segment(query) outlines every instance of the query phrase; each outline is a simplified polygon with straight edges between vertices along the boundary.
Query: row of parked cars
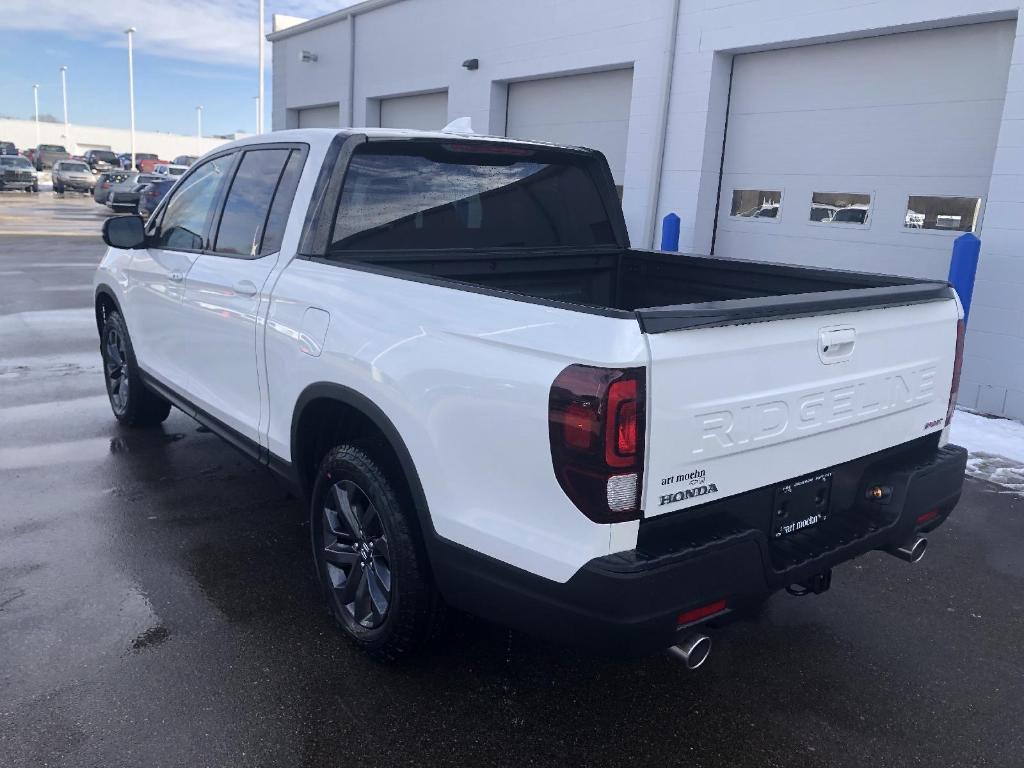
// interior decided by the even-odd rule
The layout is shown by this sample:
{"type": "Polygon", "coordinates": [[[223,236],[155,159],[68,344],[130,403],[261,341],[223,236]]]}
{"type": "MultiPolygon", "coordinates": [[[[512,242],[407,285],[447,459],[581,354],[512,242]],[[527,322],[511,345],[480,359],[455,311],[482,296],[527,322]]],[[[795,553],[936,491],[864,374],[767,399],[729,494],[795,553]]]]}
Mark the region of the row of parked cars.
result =
{"type": "MultiPolygon", "coordinates": [[[[39,171],[53,168],[56,163],[65,160],[77,160],[85,163],[93,174],[111,170],[132,170],[132,158],[130,153],[116,154],[110,150],[90,149],[80,156],[72,156],[63,145],[41,144],[36,147],[20,151],[13,142],[0,141],[0,156],[24,156],[39,171]]],[[[157,165],[176,165],[188,167],[198,158],[192,155],[179,155],[172,161],[161,160],[155,153],[135,152],[134,170],[144,173],[152,173],[157,165]]]]}
{"type": "Polygon", "coordinates": [[[113,211],[120,213],[137,213],[145,217],[149,216],[163,197],[170,189],[184,170],[183,166],[157,166],[161,172],[143,173],[132,171],[110,171],[99,174],[92,190],[93,198],[97,203],[105,205],[113,211]]]}

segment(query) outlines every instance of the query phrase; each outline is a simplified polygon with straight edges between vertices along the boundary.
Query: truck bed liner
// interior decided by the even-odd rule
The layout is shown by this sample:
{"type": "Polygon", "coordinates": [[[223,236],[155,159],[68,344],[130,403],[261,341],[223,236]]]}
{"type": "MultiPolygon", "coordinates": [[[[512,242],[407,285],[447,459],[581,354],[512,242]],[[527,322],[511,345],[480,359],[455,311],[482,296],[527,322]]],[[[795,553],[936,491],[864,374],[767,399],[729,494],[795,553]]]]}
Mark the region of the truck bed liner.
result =
{"type": "Polygon", "coordinates": [[[453,251],[353,252],[330,260],[410,279],[421,279],[455,288],[483,289],[522,299],[565,305],[585,311],[636,317],[645,333],[658,333],[689,328],[729,325],[816,314],[903,305],[952,298],[952,289],[944,282],[770,263],[627,249],[576,251],[560,249],[545,251],[461,252],[453,251]]]}

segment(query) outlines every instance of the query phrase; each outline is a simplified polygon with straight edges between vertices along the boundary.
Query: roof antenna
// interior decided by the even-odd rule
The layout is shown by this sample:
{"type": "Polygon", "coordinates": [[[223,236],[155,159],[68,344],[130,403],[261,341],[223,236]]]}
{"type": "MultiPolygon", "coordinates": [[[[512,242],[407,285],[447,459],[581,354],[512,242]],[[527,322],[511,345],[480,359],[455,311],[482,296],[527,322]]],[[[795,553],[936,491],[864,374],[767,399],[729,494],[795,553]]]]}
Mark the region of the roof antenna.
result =
{"type": "Polygon", "coordinates": [[[445,133],[464,134],[474,134],[470,117],[466,116],[455,119],[446,125],[441,131],[445,133]]]}

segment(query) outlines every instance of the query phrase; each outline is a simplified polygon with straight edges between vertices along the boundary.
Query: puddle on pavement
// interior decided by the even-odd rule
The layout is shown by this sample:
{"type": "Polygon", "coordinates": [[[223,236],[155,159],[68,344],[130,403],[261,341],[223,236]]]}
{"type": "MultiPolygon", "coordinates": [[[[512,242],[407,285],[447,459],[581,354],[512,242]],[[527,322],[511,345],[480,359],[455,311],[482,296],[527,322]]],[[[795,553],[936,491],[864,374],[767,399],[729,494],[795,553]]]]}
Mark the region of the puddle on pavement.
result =
{"type": "Polygon", "coordinates": [[[27,469],[43,467],[51,467],[56,464],[79,462],[99,461],[114,450],[109,437],[99,437],[80,440],[0,449],[0,470],[27,469]]]}

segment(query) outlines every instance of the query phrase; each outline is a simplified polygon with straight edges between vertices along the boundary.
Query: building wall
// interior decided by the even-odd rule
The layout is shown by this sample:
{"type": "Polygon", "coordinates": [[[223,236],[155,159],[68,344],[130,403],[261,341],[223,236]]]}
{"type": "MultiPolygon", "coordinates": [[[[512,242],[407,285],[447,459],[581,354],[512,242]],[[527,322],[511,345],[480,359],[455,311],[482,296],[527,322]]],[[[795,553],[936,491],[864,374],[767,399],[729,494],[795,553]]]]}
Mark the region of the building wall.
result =
{"type": "Polygon", "coordinates": [[[1002,19],[1017,19],[1017,34],[981,236],[984,247],[970,320],[960,403],[986,412],[1024,418],[1024,200],[1024,23],[1019,19],[1022,0],[608,0],[401,0],[372,0],[356,7],[356,16],[303,32],[301,27],[274,42],[274,129],[292,126],[296,108],[339,102],[342,124],[366,125],[376,98],[448,89],[450,118],[469,115],[477,132],[503,134],[506,85],[509,81],[632,65],[634,72],[623,205],[632,240],[639,246],[651,246],[655,223],[672,210],[682,217],[680,250],[707,253],[711,247],[723,144],[732,57],[740,53],[1002,19]],[[668,84],[670,22],[677,1],[679,5],[664,157],[658,157],[662,98],[668,84]],[[463,59],[480,59],[480,69],[471,73],[460,66],[463,59]],[[299,63],[301,49],[318,54],[318,63],[299,63]],[[354,70],[353,99],[349,99],[349,72],[354,70]],[[348,45],[354,31],[355,51],[348,45]]]}
{"type": "MultiPolygon", "coordinates": [[[[108,148],[118,153],[130,151],[130,134],[129,130],[70,124],[70,138],[65,137],[64,123],[40,122],[39,143],[64,145],[73,153],[80,153],[90,148],[104,149],[108,148]]],[[[162,159],[172,160],[175,156],[202,154],[228,140],[223,139],[154,132],[136,131],[136,151],[157,153],[162,159]]],[[[37,145],[35,120],[0,119],[0,140],[13,141],[20,151],[37,145]]]]}

